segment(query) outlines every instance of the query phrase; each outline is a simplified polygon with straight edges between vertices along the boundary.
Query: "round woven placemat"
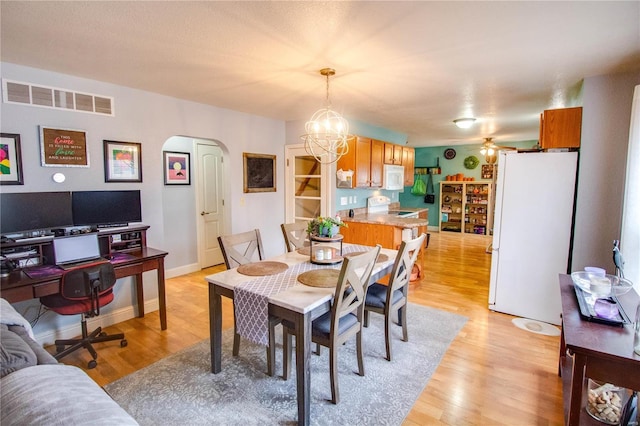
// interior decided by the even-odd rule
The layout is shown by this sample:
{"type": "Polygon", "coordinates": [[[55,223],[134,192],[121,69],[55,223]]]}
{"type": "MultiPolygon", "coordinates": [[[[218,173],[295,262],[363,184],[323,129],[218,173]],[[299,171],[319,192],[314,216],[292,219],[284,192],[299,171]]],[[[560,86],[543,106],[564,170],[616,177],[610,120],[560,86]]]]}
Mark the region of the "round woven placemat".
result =
{"type": "Polygon", "coordinates": [[[242,265],[238,266],[237,271],[242,274],[252,276],[261,276],[272,275],[280,273],[288,269],[288,265],[286,263],[273,261],[259,261],[261,262],[256,262],[242,265]]]}
{"type": "MultiPolygon", "coordinates": [[[[376,263],[383,262],[387,261],[389,259],[387,255],[383,253],[380,253],[376,259],[376,263]]],[[[343,257],[351,257],[359,255],[366,253],[366,251],[360,251],[356,252],[353,252],[344,254],[343,257]]]]}
{"type": "Polygon", "coordinates": [[[304,247],[303,247],[296,250],[297,252],[298,253],[302,255],[309,256],[310,254],[310,247],[308,246],[304,247]]]}
{"type": "Polygon", "coordinates": [[[317,269],[301,273],[303,274],[298,275],[297,280],[301,283],[307,286],[325,288],[335,288],[337,284],[340,270],[336,269],[317,269]]]}

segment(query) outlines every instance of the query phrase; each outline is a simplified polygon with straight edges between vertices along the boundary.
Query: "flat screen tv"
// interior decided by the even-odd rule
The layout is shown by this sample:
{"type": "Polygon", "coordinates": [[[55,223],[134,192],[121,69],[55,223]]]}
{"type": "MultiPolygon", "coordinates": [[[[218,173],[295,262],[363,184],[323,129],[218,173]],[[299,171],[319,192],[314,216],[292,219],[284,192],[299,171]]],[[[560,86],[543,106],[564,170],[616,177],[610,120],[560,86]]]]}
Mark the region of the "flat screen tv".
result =
{"type": "Polygon", "coordinates": [[[30,192],[26,193],[0,193],[0,234],[4,235],[8,234],[39,230],[49,230],[53,228],[59,228],[73,225],[71,198],[71,192],[30,192]]]}
{"type": "Polygon", "coordinates": [[[77,226],[89,226],[102,227],[125,226],[133,222],[140,222],[142,219],[141,213],[140,190],[122,190],[120,191],[72,191],[72,200],[73,224],[77,226]]]}

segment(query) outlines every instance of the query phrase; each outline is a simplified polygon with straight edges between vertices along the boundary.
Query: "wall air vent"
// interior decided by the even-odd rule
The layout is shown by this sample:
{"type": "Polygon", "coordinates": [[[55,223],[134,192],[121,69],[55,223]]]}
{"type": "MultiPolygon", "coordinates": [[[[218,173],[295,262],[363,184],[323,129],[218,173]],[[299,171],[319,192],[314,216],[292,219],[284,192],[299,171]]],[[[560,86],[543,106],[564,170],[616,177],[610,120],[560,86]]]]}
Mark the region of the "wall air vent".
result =
{"type": "Polygon", "coordinates": [[[5,103],[11,103],[58,109],[73,110],[77,111],[103,115],[114,116],[114,111],[113,98],[106,96],[76,92],[70,90],[50,87],[28,83],[2,79],[3,99],[5,103]]]}

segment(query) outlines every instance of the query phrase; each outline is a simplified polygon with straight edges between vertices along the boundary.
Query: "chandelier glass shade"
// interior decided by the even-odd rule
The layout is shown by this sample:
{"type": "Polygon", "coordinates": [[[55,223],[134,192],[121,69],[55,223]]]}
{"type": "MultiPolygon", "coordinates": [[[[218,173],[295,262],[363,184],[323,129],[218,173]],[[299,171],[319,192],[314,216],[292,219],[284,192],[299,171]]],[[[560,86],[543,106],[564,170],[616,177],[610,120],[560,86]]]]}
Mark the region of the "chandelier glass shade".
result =
{"type": "Polygon", "coordinates": [[[349,135],[349,126],[348,121],[337,112],[332,110],[329,95],[329,77],[335,74],[335,70],[328,68],[320,69],[320,74],[326,76],[326,106],[314,113],[310,120],[305,123],[305,133],[300,137],[304,142],[305,149],[308,154],[313,156],[317,161],[323,164],[330,164],[336,162],[339,158],[348,153],[348,141],[354,137],[349,135]]]}

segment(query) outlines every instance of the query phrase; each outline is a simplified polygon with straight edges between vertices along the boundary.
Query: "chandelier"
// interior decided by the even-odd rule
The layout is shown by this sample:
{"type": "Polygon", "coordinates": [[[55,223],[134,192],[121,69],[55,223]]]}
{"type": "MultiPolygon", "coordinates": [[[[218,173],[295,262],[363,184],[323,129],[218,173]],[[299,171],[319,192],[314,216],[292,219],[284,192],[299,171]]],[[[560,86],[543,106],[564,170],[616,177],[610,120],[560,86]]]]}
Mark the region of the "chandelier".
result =
{"type": "Polygon", "coordinates": [[[329,96],[329,77],[335,75],[335,70],[330,68],[325,68],[320,70],[320,74],[326,77],[326,103],[325,107],[315,112],[311,118],[305,125],[305,134],[300,137],[304,142],[306,152],[311,155],[321,164],[330,164],[335,162],[349,151],[348,141],[354,137],[349,135],[349,125],[346,119],[336,112],[331,109],[331,104],[329,96]]]}

